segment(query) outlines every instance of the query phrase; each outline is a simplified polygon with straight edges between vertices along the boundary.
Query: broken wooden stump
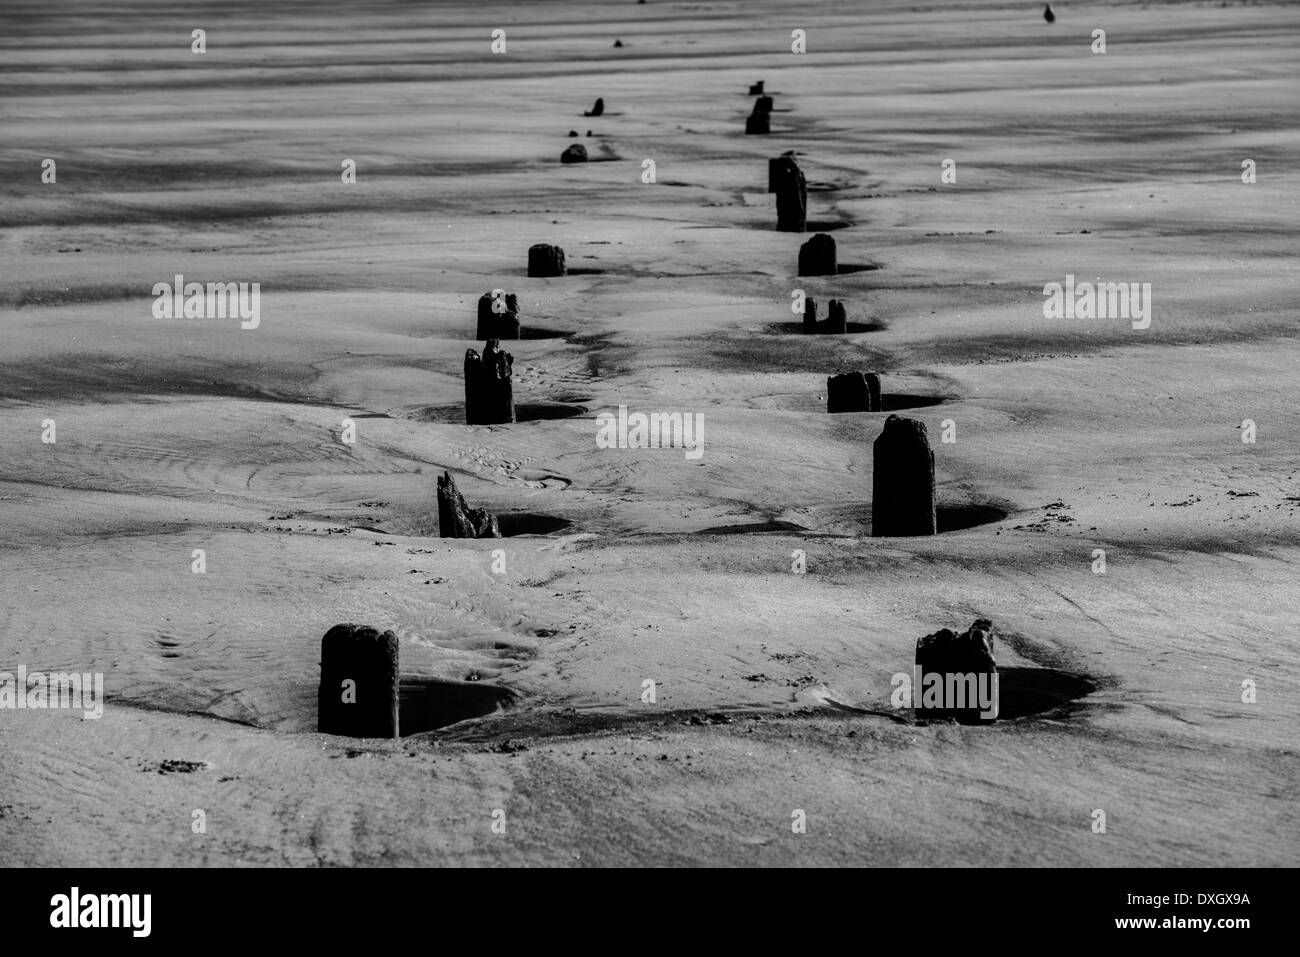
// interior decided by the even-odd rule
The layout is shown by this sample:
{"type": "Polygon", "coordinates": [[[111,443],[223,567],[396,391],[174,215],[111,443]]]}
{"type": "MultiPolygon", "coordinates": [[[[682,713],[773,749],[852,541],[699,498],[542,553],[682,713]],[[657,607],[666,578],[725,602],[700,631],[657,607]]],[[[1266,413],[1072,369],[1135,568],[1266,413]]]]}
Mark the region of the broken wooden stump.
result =
{"type": "Polygon", "coordinates": [[[805,296],[802,331],[806,334],[831,335],[842,335],[847,333],[847,318],[846,307],[842,301],[831,299],[828,304],[828,315],[824,321],[817,321],[817,308],[815,300],[805,296]]]}
{"type": "Polygon", "coordinates": [[[563,250],[558,246],[547,244],[536,244],[530,247],[528,257],[528,277],[549,277],[562,276],[566,275],[565,255],[563,250]]]}
{"type": "Polygon", "coordinates": [[[566,164],[583,163],[588,162],[588,156],[586,148],[581,144],[572,144],[562,152],[560,160],[562,164],[566,164]]]}
{"type": "Polygon", "coordinates": [[[755,114],[770,114],[773,109],[774,102],[772,96],[759,96],[754,102],[752,112],[755,114]]]}
{"type": "Polygon", "coordinates": [[[502,424],[515,422],[512,380],[512,355],[501,350],[497,339],[491,339],[486,342],[482,355],[473,349],[467,350],[465,360],[465,407],[467,424],[502,424]]]}
{"type": "Polygon", "coordinates": [[[804,243],[800,248],[798,260],[798,276],[837,275],[836,243],[828,234],[819,233],[804,243]]]}
{"type": "Polygon", "coordinates": [[[746,135],[763,134],[770,134],[770,112],[763,112],[758,110],[757,105],[753,112],[747,117],[745,131],[746,135]]]}
{"type": "Polygon", "coordinates": [[[946,628],[918,639],[916,646],[913,694],[914,714],[920,720],[954,720],[963,724],[975,724],[996,720],[999,710],[999,685],[994,653],[993,627],[987,619],[979,619],[961,636],[946,628]]]}
{"type": "Polygon", "coordinates": [[[891,414],[886,420],[882,431],[873,446],[872,536],[882,537],[933,535],[937,533],[934,458],[925,424],[917,420],[891,414]]]}
{"type": "Polygon", "coordinates": [[[597,98],[592,109],[583,113],[584,117],[599,117],[603,115],[604,111],[604,103],[603,98],[597,98]]]}
{"type": "Polygon", "coordinates": [[[462,496],[449,472],[437,478],[437,496],[440,538],[502,538],[496,516],[484,509],[470,507],[462,496]]]}
{"type": "Polygon", "coordinates": [[[376,628],[341,623],[327,631],[321,642],[320,681],[318,692],[318,730],[323,733],[365,738],[396,738],[399,734],[399,706],[398,639],[392,631],[379,632],[376,628]]]}
{"type": "Polygon", "coordinates": [[[514,293],[507,294],[502,290],[494,290],[482,295],[478,301],[477,316],[476,339],[481,341],[494,340],[518,340],[520,336],[520,324],[517,297],[514,293]]]}
{"type": "Polygon", "coordinates": [[[806,227],[807,191],[805,176],[798,166],[793,156],[785,155],[769,162],[769,177],[776,187],[777,231],[804,232],[806,227]]]}
{"type": "Polygon", "coordinates": [[[754,84],[751,84],[749,88],[749,95],[761,95],[764,91],[764,81],[760,80],[754,84]]]}

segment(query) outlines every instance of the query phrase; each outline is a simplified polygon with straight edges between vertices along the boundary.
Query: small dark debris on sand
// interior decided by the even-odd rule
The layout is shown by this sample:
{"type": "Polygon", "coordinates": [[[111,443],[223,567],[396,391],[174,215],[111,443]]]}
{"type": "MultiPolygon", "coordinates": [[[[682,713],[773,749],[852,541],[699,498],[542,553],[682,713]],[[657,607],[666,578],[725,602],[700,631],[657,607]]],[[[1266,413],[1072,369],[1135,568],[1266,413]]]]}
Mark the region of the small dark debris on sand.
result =
{"type": "Polygon", "coordinates": [[[175,773],[192,773],[203,770],[207,770],[209,766],[206,761],[191,761],[175,759],[168,759],[158,763],[144,766],[142,770],[156,772],[163,775],[175,773]]]}
{"type": "Polygon", "coordinates": [[[560,161],[564,164],[583,163],[588,162],[588,154],[585,146],[578,144],[572,144],[565,149],[561,155],[560,161]]]}

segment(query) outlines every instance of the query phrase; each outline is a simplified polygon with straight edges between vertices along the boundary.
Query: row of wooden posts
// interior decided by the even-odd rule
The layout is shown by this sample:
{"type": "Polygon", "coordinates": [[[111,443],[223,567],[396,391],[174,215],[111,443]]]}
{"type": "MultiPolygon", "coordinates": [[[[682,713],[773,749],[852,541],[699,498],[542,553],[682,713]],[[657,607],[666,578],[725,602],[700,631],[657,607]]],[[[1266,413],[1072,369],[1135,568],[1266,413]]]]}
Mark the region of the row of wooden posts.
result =
{"type": "MultiPolygon", "coordinates": [[[[393,632],[345,623],[329,630],[322,640],[317,728],[322,732],[359,737],[396,738],[399,734],[399,678],[398,641],[393,632]]],[[[934,457],[924,422],[890,414],[873,446],[872,536],[881,537],[933,535],[937,533],[934,457]]],[[[516,422],[512,382],[513,356],[501,349],[500,341],[520,339],[521,321],[517,295],[500,290],[484,294],[478,301],[476,338],[485,343],[483,350],[468,349],[465,358],[465,411],[467,424],[504,424],[516,422]]],[[[917,665],[934,670],[947,662],[993,672],[991,624],[979,620],[962,636],[945,630],[917,641],[917,665]]],[[[776,196],[777,230],[803,233],[807,227],[807,182],[791,150],[769,161],[768,191],[776,196]]],[[[496,516],[467,504],[448,472],[438,479],[439,526],[442,537],[480,538],[501,537],[496,516]]],[[[881,380],[877,373],[850,372],[827,378],[827,412],[883,412],[881,380]]],[[[831,236],[819,233],[800,246],[798,276],[837,275],[837,246],[831,236]]],[[[536,244],[529,248],[527,275],[540,278],[563,277],[567,272],[564,250],[553,244],[536,244]]],[[[843,334],[848,329],[844,302],[830,299],[827,319],[818,322],[816,301],[806,298],[802,326],[806,333],[843,334]]],[[[745,133],[769,133],[773,103],[760,82],[749,89],[757,97],[745,133]]],[[[591,116],[603,114],[603,101],[597,100],[591,116]]]]}

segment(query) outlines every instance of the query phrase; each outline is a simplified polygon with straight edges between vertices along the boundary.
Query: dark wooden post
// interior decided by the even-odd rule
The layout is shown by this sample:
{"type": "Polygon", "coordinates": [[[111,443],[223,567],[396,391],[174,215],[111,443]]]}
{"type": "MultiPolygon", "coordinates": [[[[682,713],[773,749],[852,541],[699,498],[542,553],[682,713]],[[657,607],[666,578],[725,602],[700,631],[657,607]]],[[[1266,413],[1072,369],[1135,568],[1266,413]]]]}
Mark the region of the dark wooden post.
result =
{"type": "Polygon", "coordinates": [[[833,238],[826,234],[820,233],[807,240],[800,248],[798,262],[798,276],[837,275],[836,245],[833,238]]]}
{"type": "Polygon", "coordinates": [[[880,537],[933,535],[937,533],[934,458],[924,422],[890,414],[873,446],[872,536],[880,537]]]}
{"type": "Polygon", "coordinates": [[[470,507],[462,496],[449,472],[445,472],[437,480],[437,496],[440,538],[502,538],[496,516],[484,509],[470,507]]]}
{"type": "Polygon", "coordinates": [[[870,411],[870,394],[865,376],[860,372],[849,372],[827,378],[827,413],[836,413],[870,411]]]}
{"type": "Polygon", "coordinates": [[[515,294],[503,293],[499,299],[494,295],[495,291],[481,296],[478,302],[476,339],[482,341],[493,339],[502,340],[518,340],[520,336],[520,324],[517,298],[515,294]]]}
{"type": "Polygon", "coordinates": [[[979,619],[961,636],[946,628],[917,640],[916,648],[913,696],[913,705],[916,718],[931,720],[953,719],[963,724],[977,724],[996,720],[999,709],[998,674],[993,651],[993,627],[987,619],[979,619]],[[985,694],[987,708],[982,707],[979,698],[981,691],[985,694]],[[927,680],[926,675],[937,676],[927,680]]]}
{"type": "Polygon", "coordinates": [[[342,623],[333,627],[322,637],[318,707],[318,730],[324,733],[366,738],[396,738],[399,734],[399,703],[398,640],[392,631],[379,632],[375,628],[342,623]]]}
{"type": "Polygon", "coordinates": [[[565,255],[563,250],[558,246],[547,244],[535,244],[529,248],[528,265],[528,276],[544,278],[566,275],[565,255]]]}
{"type": "Polygon", "coordinates": [[[769,162],[776,164],[775,169],[770,168],[770,175],[774,172],[778,231],[803,232],[806,227],[807,193],[805,176],[792,156],[783,156],[769,162]]]}
{"type": "Polygon", "coordinates": [[[512,355],[500,350],[498,341],[492,338],[485,345],[482,355],[472,349],[467,350],[465,360],[466,424],[502,424],[515,422],[512,381],[512,355]]]}
{"type": "Polygon", "coordinates": [[[805,297],[805,307],[803,315],[803,332],[806,334],[815,334],[817,331],[817,310],[816,301],[810,297],[805,297]]]}
{"type": "Polygon", "coordinates": [[[846,311],[843,303],[838,300],[830,300],[828,307],[828,316],[825,326],[822,330],[825,334],[845,334],[847,330],[847,324],[846,311]]]}

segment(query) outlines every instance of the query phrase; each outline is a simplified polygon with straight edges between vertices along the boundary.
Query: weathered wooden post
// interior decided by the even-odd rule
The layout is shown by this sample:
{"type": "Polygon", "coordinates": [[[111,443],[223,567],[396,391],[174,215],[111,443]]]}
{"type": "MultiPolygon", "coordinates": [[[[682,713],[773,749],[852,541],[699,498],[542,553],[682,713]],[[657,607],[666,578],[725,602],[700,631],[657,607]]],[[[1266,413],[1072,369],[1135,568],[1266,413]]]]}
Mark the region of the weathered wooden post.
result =
{"type": "Polygon", "coordinates": [[[891,414],[885,421],[883,430],[873,446],[872,537],[933,535],[937,533],[934,458],[925,424],[920,421],[891,414]]]}
{"type": "Polygon", "coordinates": [[[770,164],[769,172],[775,183],[777,218],[777,231],[804,232],[806,226],[807,192],[805,176],[792,156],[783,156],[769,162],[777,164],[774,169],[770,164]]]}
{"type": "Polygon", "coordinates": [[[918,639],[916,646],[913,698],[914,713],[918,719],[933,720],[953,719],[962,724],[974,724],[995,721],[1000,710],[998,673],[994,657],[993,627],[987,619],[979,619],[961,636],[946,628],[918,639]]]}
{"type": "Polygon", "coordinates": [[[769,181],[768,184],[768,193],[774,193],[777,191],[776,184],[777,183],[778,171],[787,158],[793,159],[795,155],[795,151],[789,150],[777,157],[770,158],[768,162],[769,181]]]}
{"type": "Polygon", "coordinates": [[[496,516],[484,509],[470,507],[462,496],[449,472],[445,471],[437,480],[437,497],[440,538],[502,538],[496,516]]]}
{"type": "Polygon", "coordinates": [[[827,381],[827,413],[852,412],[881,412],[880,376],[875,373],[864,373],[855,371],[829,377],[827,381]]]}
{"type": "Polygon", "coordinates": [[[502,424],[515,422],[512,379],[512,355],[500,350],[498,340],[490,339],[485,345],[482,355],[473,349],[467,350],[465,360],[465,404],[467,424],[502,424]]]}
{"type": "Polygon", "coordinates": [[[371,627],[340,623],[327,631],[321,642],[320,683],[318,693],[318,731],[325,733],[365,738],[395,738],[399,736],[399,704],[398,639],[392,631],[381,632],[371,627]]]}
{"type": "Polygon", "coordinates": [[[870,411],[870,395],[865,376],[860,372],[849,372],[827,378],[827,413],[837,413],[870,411]]]}
{"type": "Polygon", "coordinates": [[[527,273],[529,277],[538,277],[543,278],[561,276],[566,274],[565,254],[561,247],[549,244],[535,244],[529,248],[527,273]]]}
{"type": "Polygon", "coordinates": [[[828,316],[822,332],[826,334],[847,334],[847,321],[845,305],[840,300],[830,300],[828,307],[828,316]]]}
{"type": "Polygon", "coordinates": [[[836,245],[834,239],[826,234],[820,233],[813,236],[801,246],[798,259],[798,276],[837,275],[836,245]]]}
{"type": "Polygon", "coordinates": [[[518,340],[520,336],[520,323],[517,296],[512,293],[506,293],[502,290],[494,290],[482,295],[478,301],[476,339],[482,341],[493,339],[502,340],[518,340]]]}

